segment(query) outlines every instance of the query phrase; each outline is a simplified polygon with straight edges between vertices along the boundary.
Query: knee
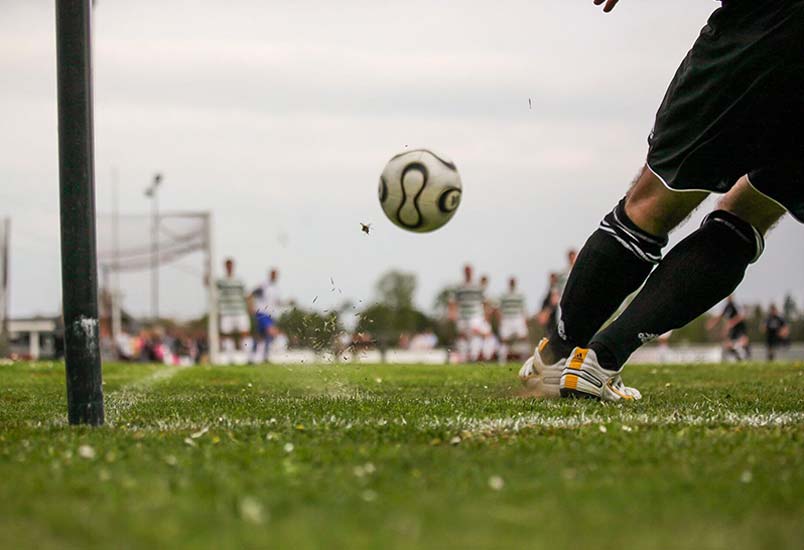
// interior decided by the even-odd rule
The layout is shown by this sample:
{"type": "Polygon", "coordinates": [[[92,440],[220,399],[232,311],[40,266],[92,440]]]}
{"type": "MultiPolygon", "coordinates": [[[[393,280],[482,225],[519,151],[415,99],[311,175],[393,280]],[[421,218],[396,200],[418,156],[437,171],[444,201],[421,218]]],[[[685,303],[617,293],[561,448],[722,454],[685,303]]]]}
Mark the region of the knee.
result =
{"type": "Polygon", "coordinates": [[[736,242],[740,243],[739,250],[744,253],[749,263],[755,263],[764,251],[764,238],[761,232],[752,224],[731,212],[722,209],[714,211],[705,217],[701,226],[701,230],[719,230],[724,231],[736,238],[732,239],[736,242]]]}
{"type": "Polygon", "coordinates": [[[654,235],[667,235],[686,218],[706,197],[706,193],[700,192],[681,192],[668,189],[656,175],[649,168],[645,167],[626,196],[625,209],[630,219],[643,230],[654,235]]]}
{"type": "Polygon", "coordinates": [[[768,232],[779,220],[785,213],[785,209],[753,188],[747,177],[742,177],[729,192],[722,196],[718,202],[718,209],[726,211],[749,224],[762,235],[768,232]]]}

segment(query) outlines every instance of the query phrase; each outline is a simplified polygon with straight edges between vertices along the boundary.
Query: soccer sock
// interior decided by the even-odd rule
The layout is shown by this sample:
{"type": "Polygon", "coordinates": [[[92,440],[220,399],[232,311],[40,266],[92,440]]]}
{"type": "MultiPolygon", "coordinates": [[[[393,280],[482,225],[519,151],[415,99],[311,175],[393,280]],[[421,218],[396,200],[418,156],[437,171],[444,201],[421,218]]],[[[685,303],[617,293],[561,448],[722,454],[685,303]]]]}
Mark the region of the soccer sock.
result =
{"type": "Polygon", "coordinates": [[[718,210],[706,217],[700,228],[676,245],[648,279],[644,287],[618,319],[594,337],[589,347],[595,350],[602,367],[613,370],[618,370],[638,347],[669,330],[683,327],[733,292],[742,280],[748,265],[758,259],[764,247],[764,238],[753,226],[729,212],[718,210]]]}
{"type": "Polygon", "coordinates": [[[575,346],[586,347],[591,338],[616,311],[626,297],[639,288],[652,269],[661,260],[661,250],[667,243],[667,237],[651,235],[642,230],[625,214],[625,199],[622,199],[614,209],[604,217],[599,227],[589,238],[581,250],[571,271],[560,301],[556,325],[551,327],[548,332],[549,344],[542,353],[544,361],[551,363],[569,355],[575,346]]]}

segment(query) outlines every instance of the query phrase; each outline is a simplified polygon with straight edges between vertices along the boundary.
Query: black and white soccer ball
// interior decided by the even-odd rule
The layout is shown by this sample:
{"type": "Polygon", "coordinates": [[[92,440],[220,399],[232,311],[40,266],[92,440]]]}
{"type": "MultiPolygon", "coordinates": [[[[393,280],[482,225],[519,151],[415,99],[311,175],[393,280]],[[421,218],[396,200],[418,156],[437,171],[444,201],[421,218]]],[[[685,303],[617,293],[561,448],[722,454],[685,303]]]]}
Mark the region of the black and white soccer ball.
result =
{"type": "Polygon", "coordinates": [[[454,163],[449,160],[426,149],[405,151],[391,158],[381,174],[379,184],[379,200],[384,212],[393,223],[406,230],[423,233],[433,231],[445,225],[454,215],[461,201],[462,189],[461,179],[454,163]]]}

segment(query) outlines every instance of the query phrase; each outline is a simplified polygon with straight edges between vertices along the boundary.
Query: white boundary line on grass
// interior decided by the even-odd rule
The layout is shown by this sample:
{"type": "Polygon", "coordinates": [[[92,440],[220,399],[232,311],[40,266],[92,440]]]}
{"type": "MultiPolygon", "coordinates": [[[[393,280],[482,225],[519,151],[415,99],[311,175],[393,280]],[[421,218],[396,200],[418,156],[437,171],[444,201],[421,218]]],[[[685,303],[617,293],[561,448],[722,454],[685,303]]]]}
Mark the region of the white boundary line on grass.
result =
{"type": "Polygon", "coordinates": [[[105,405],[108,417],[107,421],[109,425],[116,426],[119,419],[137,405],[143,401],[143,397],[148,389],[159,383],[167,381],[183,370],[190,367],[184,366],[159,366],[156,371],[147,376],[124,385],[118,390],[110,392],[105,396],[105,405]]]}
{"type": "Polygon", "coordinates": [[[491,417],[475,418],[460,416],[442,418],[432,417],[409,421],[404,418],[351,419],[332,415],[318,418],[292,417],[258,419],[252,418],[232,418],[224,416],[208,420],[175,419],[160,420],[144,425],[125,425],[123,429],[166,432],[175,431],[197,431],[204,428],[232,429],[245,428],[274,430],[281,429],[292,429],[301,424],[308,431],[333,429],[346,431],[366,428],[383,429],[390,426],[403,427],[420,432],[442,431],[456,433],[464,431],[482,434],[517,433],[525,430],[554,429],[570,430],[592,425],[607,425],[648,428],[673,426],[684,427],[737,427],[768,428],[798,425],[804,423],[804,412],[766,413],[735,413],[727,411],[704,414],[677,413],[662,415],[623,411],[619,414],[601,410],[601,413],[582,413],[572,416],[558,417],[533,414],[495,418],[491,417]]]}

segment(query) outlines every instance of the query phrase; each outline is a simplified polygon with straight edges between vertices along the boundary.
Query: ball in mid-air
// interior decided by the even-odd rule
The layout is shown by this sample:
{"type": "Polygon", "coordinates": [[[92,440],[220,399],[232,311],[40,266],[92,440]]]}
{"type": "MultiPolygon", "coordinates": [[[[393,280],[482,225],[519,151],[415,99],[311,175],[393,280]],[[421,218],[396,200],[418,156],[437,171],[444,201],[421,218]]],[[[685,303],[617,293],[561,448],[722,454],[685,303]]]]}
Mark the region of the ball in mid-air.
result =
{"type": "Polygon", "coordinates": [[[384,212],[393,223],[402,228],[415,232],[429,232],[440,228],[452,218],[460,203],[462,191],[461,180],[454,163],[426,149],[418,149],[404,152],[392,157],[384,168],[379,180],[379,200],[384,212]]]}

